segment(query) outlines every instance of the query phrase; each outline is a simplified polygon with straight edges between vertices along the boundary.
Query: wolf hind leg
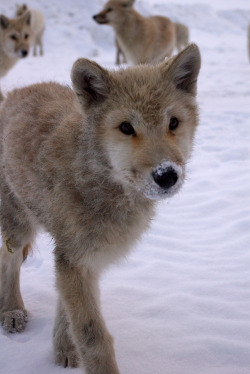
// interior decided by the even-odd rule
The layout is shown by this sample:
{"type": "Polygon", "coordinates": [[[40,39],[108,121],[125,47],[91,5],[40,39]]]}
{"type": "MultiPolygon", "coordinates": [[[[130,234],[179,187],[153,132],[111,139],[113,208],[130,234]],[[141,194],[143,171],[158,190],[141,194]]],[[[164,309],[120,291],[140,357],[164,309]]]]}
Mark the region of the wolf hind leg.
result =
{"type": "Polygon", "coordinates": [[[20,270],[22,262],[25,260],[31,247],[30,243],[32,242],[34,235],[34,229],[27,216],[24,210],[21,208],[13,194],[7,192],[7,187],[1,194],[1,199],[2,203],[1,208],[2,245],[0,251],[0,321],[2,324],[3,328],[9,332],[20,332],[24,330],[27,320],[27,312],[24,307],[24,304],[20,290],[20,270]]]}

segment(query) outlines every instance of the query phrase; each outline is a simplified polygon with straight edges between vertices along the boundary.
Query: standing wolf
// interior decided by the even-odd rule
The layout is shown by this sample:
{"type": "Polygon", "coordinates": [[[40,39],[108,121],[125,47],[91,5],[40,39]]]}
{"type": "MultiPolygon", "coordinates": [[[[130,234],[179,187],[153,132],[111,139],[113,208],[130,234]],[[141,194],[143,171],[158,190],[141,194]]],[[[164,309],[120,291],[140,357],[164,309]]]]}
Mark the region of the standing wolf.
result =
{"type": "Polygon", "coordinates": [[[116,40],[127,61],[134,63],[132,64],[149,63],[156,63],[161,61],[165,58],[171,56],[175,47],[176,40],[176,32],[174,23],[168,17],[158,16],[144,17],[133,8],[135,0],[110,0],[104,5],[104,9],[100,13],[93,16],[94,20],[100,24],[106,24],[110,25],[114,28],[116,40]]]}
{"type": "MultiPolygon", "coordinates": [[[[32,35],[30,27],[31,17],[29,11],[21,17],[10,19],[3,15],[0,15],[0,78],[7,74],[7,73],[17,62],[21,58],[28,56],[32,35]]],[[[0,102],[3,98],[3,96],[0,89],[0,102]]]]}
{"type": "Polygon", "coordinates": [[[56,362],[64,366],[84,366],[88,374],[118,374],[112,338],[107,330],[100,311],[99,302],[98,280],[102,270],[115,261],[126,255],[148,226],[153,216],[156,200],[167,198],[178,192],[185,178],[185,166],[191,153],[194,134],[198,121],[198,111],[195,97],[197,80],[200,67],[200,54],[196,45],[190,45],[173,59],[156,66],[144,65],[117,71],[108,71],[92,61],[80,58],[73,66],[71,74],[74,92],[68,87],[53,83],[38,84],[12,91],[1,105],[0,114],[0,178],[2,246],[0,256],[0,318],[4,329],[9,332],[22,331],[27,321],[27,315],[20,291],[19,281],[20,267],[40,226],[44,227],[55,240],[56,282],[59,293],[58,308],[54,331],[54,347],[56,362]]]}

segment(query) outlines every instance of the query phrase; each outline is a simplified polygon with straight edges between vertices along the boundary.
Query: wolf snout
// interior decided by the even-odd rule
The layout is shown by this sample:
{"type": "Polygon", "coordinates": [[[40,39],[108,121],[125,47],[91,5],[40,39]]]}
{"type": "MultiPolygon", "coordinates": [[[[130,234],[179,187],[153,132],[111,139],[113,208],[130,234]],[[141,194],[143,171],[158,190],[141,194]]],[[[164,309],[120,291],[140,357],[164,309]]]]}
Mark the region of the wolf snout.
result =
{"type": "Polygon", "coordinates": [[[164,170],[160,169],[152,172],[152,176],[156,184],[160,186],[160,187],[164,189],[168,189],[175,185],[177,183],[178,179],[179,178],[177,173],[173,167],[171,166],[170,166],[165,169],[164,170]]]}

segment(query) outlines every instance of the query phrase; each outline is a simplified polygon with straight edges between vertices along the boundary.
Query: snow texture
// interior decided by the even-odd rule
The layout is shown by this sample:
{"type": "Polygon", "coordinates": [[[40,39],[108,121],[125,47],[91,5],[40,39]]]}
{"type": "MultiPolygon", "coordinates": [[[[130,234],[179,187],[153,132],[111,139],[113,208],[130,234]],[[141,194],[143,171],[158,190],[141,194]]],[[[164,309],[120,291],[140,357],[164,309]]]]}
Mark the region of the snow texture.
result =
{"type": "MultiPolygon", "coordinates": [[[[109,329],[114,337],[118,364],[122,374],[250,374],[250,140],[250,66],[247,54],[247,25],[250,19],[250,0],[179,0],[175,1],[155,0],[137,0],[136,8],[145,15],[160,14],[185,23],[190,27],[192,41],[199,45],[202,57],[202,66],[198,84],[198,99],[200,107],[200,124],[197,132],[192,160],[188,165],[187,179],[179,194],[172,198],[159,203],[156,217],[151,227],[127,261],[110,269],[102,278],[102,310],[109,329]]],[[[44,41],[45,57],[29,57],[19,62],[0,82],[4,93],[11,89],[36,82],[53,80],[70,85],[70,70],[74,61],[80,57],[91,58],[106,67],[115,68],[114,36],[111,27],[96,25],[91,16],[102,9],[103,0],[49,0],[33,0],[28,3],[31,7],[41,9],[46,16],[46,29],[44,41]]],[[[52,332],[56,306],[56,294],[52,251],[53,245],[51,238],[45,232],[38,237],[33,256],[22,265],[21,286],[29,321],[24,332],[16,334],[8,334],[0,328],[0,374],[6,374],[81,374],[80,369],[63,369],[54,363],[52,344],[52,332]]],[[[0,1],[0,12],[8,16],[14,15],[16,0],[0,1]]]]}

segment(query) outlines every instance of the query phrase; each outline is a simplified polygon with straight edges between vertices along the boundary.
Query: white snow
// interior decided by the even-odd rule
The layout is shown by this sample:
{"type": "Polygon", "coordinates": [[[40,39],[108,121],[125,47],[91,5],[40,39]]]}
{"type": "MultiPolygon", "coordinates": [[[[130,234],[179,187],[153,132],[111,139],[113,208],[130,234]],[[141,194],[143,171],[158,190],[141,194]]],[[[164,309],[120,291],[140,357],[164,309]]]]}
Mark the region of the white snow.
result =
{"type": "MultiPolygon", "coordinates": [[[[101,285],[103,313],[110,331],[114,336],[118,364],[122,374],[250,374],[250,65],[248,60],[246,30],[250,15],[250,0],[178,0],[174,1],[154,0],[138,0],[135,7],[144,14],[162,14],[187,24],[191,30],[191,39],[200,46],[202,57],[202,67],[199,80],[198,97],[200,108],[200,123],[196,138],[192,160],[189,164],[187,180],[178,195],[158,205],[157,215],[150,229],[127,261],[110,269],[103,277],[101,285]]],[[[29,57],[19,62],[0,83],[4,92],[20,86],[45,80],[54,80],[70,85],[70,70],[73,63],[78,57],[87,57],[114,69],[115,51],[113,43],[114,37],[111,27],[96,25],[91,17],[102,8],[103,0],[49,0],[32,0],[28,5],[42,10],[46,16],[45,55],[41,58],[29,57]]],[[[20,334],[7,334],[0,328],[0,374],[40,374],[81,373],[80,369],[64,369],[55,365],[53,358],[52,341],[53,320],[55,315],[56,296],[51,237],[42,233],[38,238],[33,256],[28,258],[22,267],[21,279],[22,291],[29,318],[26,330],[20,334]]],[[[15,1],[0,1],[0,12],[10,17],[14,14],[15,1]]]]}

